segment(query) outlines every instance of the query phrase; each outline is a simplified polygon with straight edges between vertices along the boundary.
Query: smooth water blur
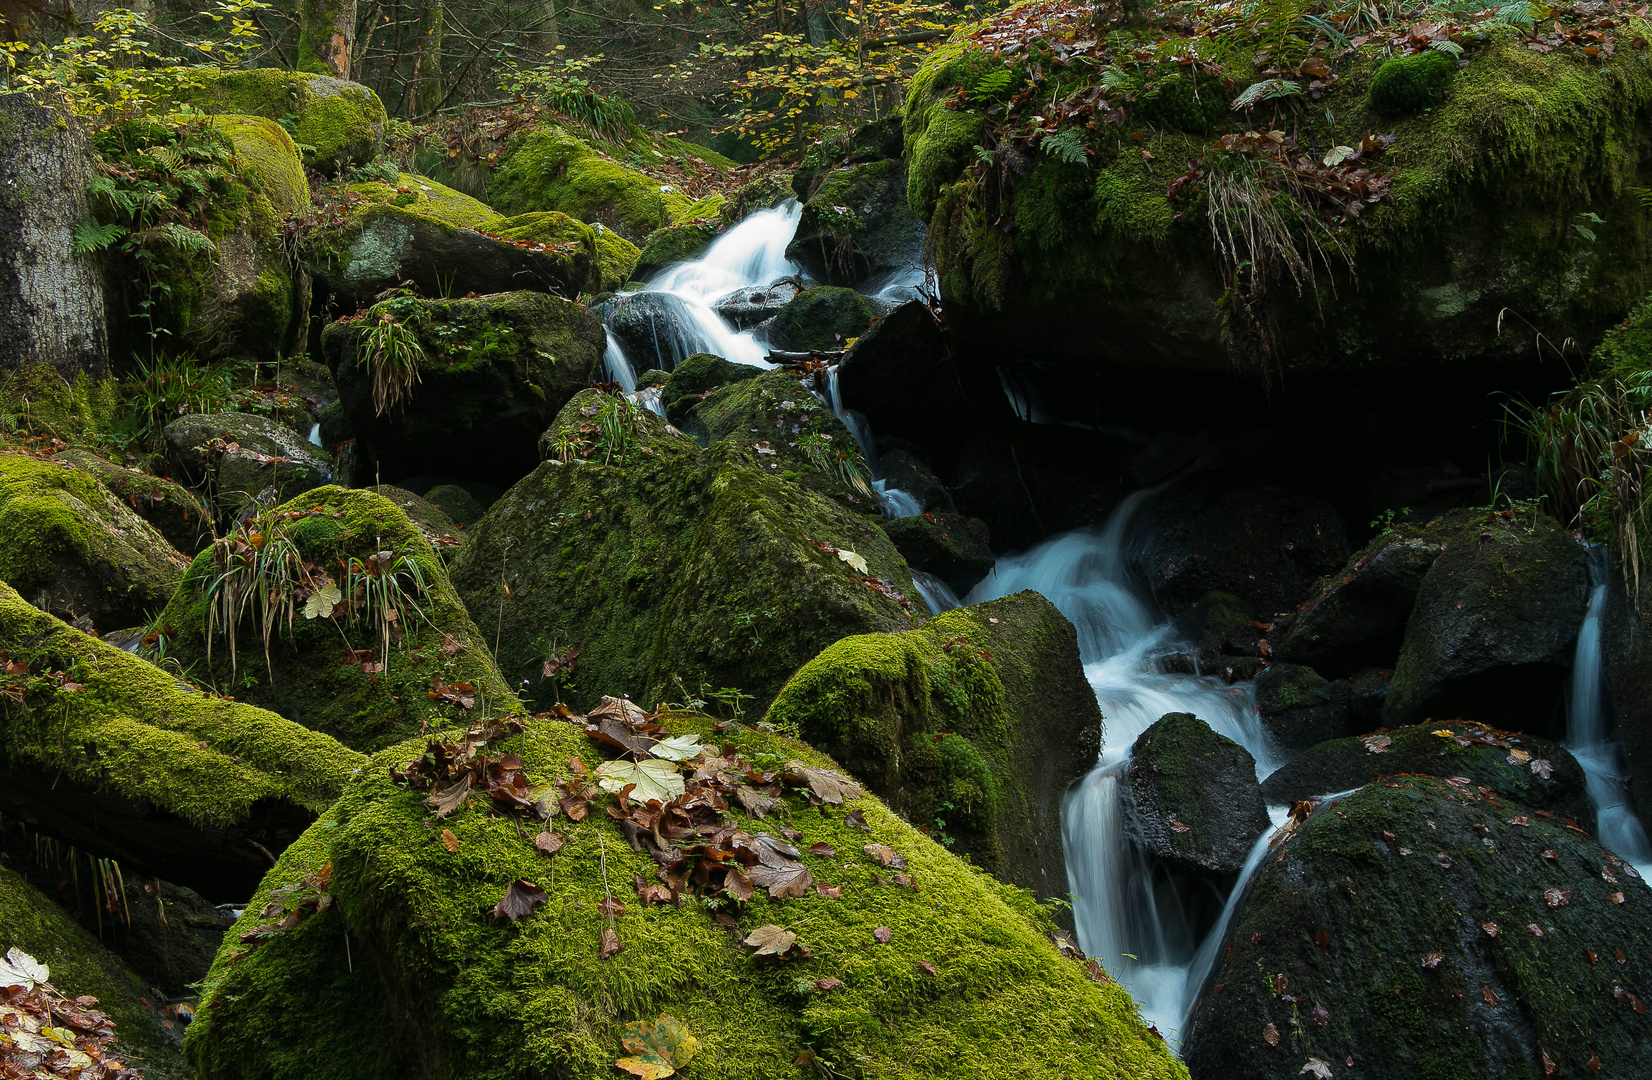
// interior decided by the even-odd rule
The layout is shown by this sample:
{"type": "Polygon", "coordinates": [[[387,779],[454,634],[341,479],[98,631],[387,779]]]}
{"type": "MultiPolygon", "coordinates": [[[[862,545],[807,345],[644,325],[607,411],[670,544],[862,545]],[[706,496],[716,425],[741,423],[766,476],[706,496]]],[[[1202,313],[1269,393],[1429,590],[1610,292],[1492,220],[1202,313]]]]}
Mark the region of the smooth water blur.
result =
{"type": "Polygon", "coordinates": [[[1190,895],[1211,886],[1174,880],[1156,872],[1127,836],[1121,795],[1131,747],[1140,734],[1168,712],[1193,713],[1220,733],[1244,746],[1255,757],[1259,779],[1279,764],[1259,720],[1251,685],[1161,671],[1160,658],[1186,652],[1169,622],[1157,614],[1132,581],[1124,560],[1124,546],[1134,514],[1156,492],[1147,489],[1129,496],[1101,529],[1065,533],[1028,552],[999,559],[995,572],[974,589],[965,602],[976,603],[1032,588],[1050,600],[1075,626],[1085,673],[1105,717],[1105,745],[1096,767],[1067,793],[1063,806],[1063,838],[1080,947],[1099,958],[1136,999],[1143,1017],[1171,1040],[1180,1032],[1190,1001],[1189,977],[1202,944],[1194,912],[1230,898],[1190,895]]]}
{"type": "Polygon", "coordinates": [[[608,381],[616,382],[628,393],[636,390],[636,373],[619,340],[605,328],[606,344],[604,359],[604,368],[608,381]]]}
{"type": "Polygon", "coordinates": [[[1608,738],[1608,721],[1604,693],[1604,665],[1601,634],[1610,570],[1609,552],[1604,546],[1592,545],[1588,551],[1592,590],[1575,649],[1571,689],[1568,701],[1566,745],[1585,772],[1588,793],[1597,813],[1596,835],[1602,845],[1633,865],[1644,875],[1652,868],[1652,844],[1629,799],[1620,743],[1608,738]]]}
{"type": "Polygon", "coordinates": [[[919,570],[914,570],[911,575],[915,586],[932,614],[936,615],[962,606],[962,602],[951,587],[944,581],[932,574],[919,570]]]}

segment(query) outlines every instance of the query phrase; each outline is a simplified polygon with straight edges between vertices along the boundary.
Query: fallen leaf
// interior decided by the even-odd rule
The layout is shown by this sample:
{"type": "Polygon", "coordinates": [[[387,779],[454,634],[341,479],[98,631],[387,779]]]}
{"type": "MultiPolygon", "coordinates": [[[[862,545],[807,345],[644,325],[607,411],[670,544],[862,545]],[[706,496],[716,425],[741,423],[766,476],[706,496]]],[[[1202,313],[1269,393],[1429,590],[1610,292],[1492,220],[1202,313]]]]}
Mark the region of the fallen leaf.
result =
{"type": "Polygon", "coordinates": [[[846,826],[860,830],[869,832],[871,827],[865,820],[863,810],[857,809],[847,814],[844,822],[846,826]]]}
{"type": "Polygon", "coordinates": [[[459,846],[457,837],[450,829],[443,829],[440,834],[440,838],[445,849],[450,853],[456,853],[459,846]]]}
{"type": "Polygon", "coordinates": [[[879,944],[887,944],[891,941],[892,933],[888,927],[884,926],[880,926],[873,931],[873,938],[879,944]]]}
{"type": "Polygon", "coordinates": [[[772,898],[801,898],[813,880],[807,868],[797,861],[798,851],[769,834],[763,833],[754,838],[751,847],[758,855],[759,863],[748,870],[751,883],[767,889],[772,898]]]}
{"type": "Polygon", "coordinates": [[[1393,738],[1387,735],[1373,735],[1365,737],[1362,741],[1368,752],[1375,754],[1385,753],[1393,738]]]}
{"type": "Polygon", "coordinates": [[[548,898],[544,889],[532,883],[522,880],[515,880],[508,886],[505,895],[494,909],[495,918],[505,918],[513,923],[529,915],[540,905],[546,902],[548,898]]]}
{"type": "Polygon", "coordinates": [[[744,944],[756,948],[755,956],[782,956],[796,945],[796,933],[773,924],[766,924],[759,927],[744,939],[744,944]]]}
{"type": "Polygon", "coordinates": [[[27,953],[16,947],[10,947],[0,964],[0,988],[21,987],[26,991],[32,990],[38,984],[47,982],[50,974],[49,966],[41,963],[27,953]]]}
{"type": "Polygon", "coordinates": [[[1568,904],[1571,898],[1571,891],[1555,887],[1544,889],[1543,895],[1546,903],[1551,909],[1557,909],[1568,904]]]}
{"type": "Polygon", "coordinates": [[[827,992],[843,989],[845,985],[841,980],[834,977],[828,977],[815,980],[815,986],[818,991],[827,992]]]}
{"type": "Polygon", "coordinates": [[[1270,1023],[1265,1025],[1262,1032],[1262,1036],[1265,1042],[1271,1047],[1275,1047],[1279,1044],[1280,1038],[1278,1031],[1274,1024],[1270,1023]]]}
{"type": "Polygon", "coordinates": [[[1597,1073],[1602,1070],[1603,1064],[1600,1059],[1597,1052],[1591,1051],[1590,1057],[1585,1066],[1588,1071],[1592,1073],[1597,1073]]]}
{"type": "Polygon", "coordinates": [[[1329,1065],[1323,1060],[1311,1057],[1301,1069],[1298,1075],[1306,1074],[1319,1080],[1331,1080],[1333,1074],[1329,1065]]]}
{"type": "Polygon", "coordinates": [[[601,936],[599,952],[599,960],[606,960],[617,954],[623,948],[616,933],[611,927],[604,930],[601,936]]]}
{"type": "Polygon", "coordinates": [[[1313,939],[1316,945],[1323,949],[1328,947],[1330,938],[1328,932],[1322,928],[1314,930],[1313,939]]]}
{"type": "Polygon", "coordinates": [[[744,785],[738,785],[734,793],[736,798],[747,811],[756,817],[763,818],[769,813],[781,808],[784,804],[781,799],[760,792],[744,785]]]}
{"type": "Polygon", "coordinates": [[[1433,970],[1438,968],[1442,963],[1444,958],[1442,953],[1438,952],[1431,952],[1424,955],[1421,962],[1421,966],[1426,970],[1433,970]]]}
{"type": "Polygon", "coordinates": [[[564,839],[552,831],[546,830],[536,835],[534,842],[535,848],[546,855],[554,855],[564,847],[564,839]]]}
{"type": "Polygon", "coordinates": [[[1486,921],[1481,924],[1483,930],[1487,936],[1493,938],[1497,937],[1499,933],[1499,926],[1494,922],[1486,921]]]}
{"type": "Polygon", "coordinates": [[[917,965],[920,971],[930,977],[936,977],[938,973],[936,968],[927,961],[919,961],[917,965]]]}
{"type": "Polygon", "coordinates": [[[1544,779],[1549,779],[1552,772],[1552,765],[1548,760],[1534,758],[1529,764],[1530,771],[1544,779]]]}
{"type": "Polygon", "coordinates": [[[1611,899],[1614,904],[1620,905],[1626,903],[1626,897],[1624,893],[1620,892],[1615,892],[1611,894],[1611,899]]]}
{"type": "Polygon", "coordinates": [[[626,912],[626,908],[623,902],[611,897],[605,897],[597,903],[598,913],[604,917],[615,918],[623,916],[626,912]]]}
{"type": "Polygon", "coordinates": [[[334,610],[342,598],[340,590],[333,584],[326,584],[312,591],[304,609],[304,617],[309,620],[317,618],[331,618],[334,610]]]}
{"type": "Polygon", "coordinates": [[[1498,1005],[1500,1001],[1499,997],[1493,989],[1488,985],[1483,985],[1482,990],[1482,999],[1487,1005],[1494,1006],[1498,1005]]]}
{"type": "Polygon", "coordinates": [[[703,750],[698,734],[688,734],[674,737],[656,742],[650,749],[654,756],[672,761],[686,761],[698,756],[703,750]]]}
{"type": "Polygon", "coordinates": [[[1443,868],[1450,869],[1453,865],[1453,861],[1448,856],[1443,853],[1439,853],[1436,857],[1437,863],[1443,868]]]}
{"type": "Polygon", "coordinates": [[[869,565],[864,557],[851,550],[841,548],[837,553],[838,558],[862,574],[869,574],[869,565]]]}
{"type": "Polygon", "coordinates": [[[1533,923],[1526,924],[1526,929],[1536,937],[1540,938],[1544,938],[1544,933],[1541,927],[1537,924],[1533,923]]]}
{"type": "Polygon", "coordinates": [[[595,769],[599,787],[606,791],[617,794],[629,785],[633,787],[629,797],[640,802],[669,802],[685,792],[685,784],[674,762],[655,758],[639,762],[619,759],[604,762],[595,769]]]}
{"type": "Polygon", "coordinates": [[[1284,973],[1279,973],[1274,976],[1272,982],[1273,992],[1277,995],[1282,995],[1289,984],[1288,976],[1284,973]]]}
{"type": "Polygon", "coordinates": [[[1509,823],[1514,826],[1523,827],[1529,827],[1530,823],[1529,818],[1523,814],[1512,819],[1509,823]]]}
{"type": "Polygon", "coordinates": [[[836,849],[827,843],[822,842],[811,845],[809,849],[810,853],[818,856],[833,857],[837,854],[836,849]]]}
{"type": "Polygon", "coordinates": [[[885,844],[865,844],[862,848],[868,858],[885,867],[905,868],[906,864],[905,858],[895,852],[885,844]]]}
{"type": "Polygon", "coordinates": [[[661,1080],[672,1075],[690,1061],[699,1049],[698,1040],[678,1021],[666,1013],[654,1021],[639,1021],[626,1025],[622,1030],[621,1045],[634,1056],[616,1059],[617,1067],[644,1080],[661,1080]]]}
{"type": "Polygon", "coordinates": [[[426,803],[434,809],[438,817],[445,817],[459,809],[470,792],[472,784],[470,773],[466,773],[458,782],[427,797],[426,803]]]}
{"type": "Polygon", "coordinates": [[[845,799],[859,798],[863,792],[859,785],[845,776],[832,770],[811,766],[792,760],[786,767],[786,779],[803,783],[824,802],[833,805],[841,805],[845,799]]]}
{"type": "Polygon", "coordinates": [[[815,886],[817,894],[828,899],[840,899],[842,895],[842,886],[828,886],[817,882],[815,886]]]}

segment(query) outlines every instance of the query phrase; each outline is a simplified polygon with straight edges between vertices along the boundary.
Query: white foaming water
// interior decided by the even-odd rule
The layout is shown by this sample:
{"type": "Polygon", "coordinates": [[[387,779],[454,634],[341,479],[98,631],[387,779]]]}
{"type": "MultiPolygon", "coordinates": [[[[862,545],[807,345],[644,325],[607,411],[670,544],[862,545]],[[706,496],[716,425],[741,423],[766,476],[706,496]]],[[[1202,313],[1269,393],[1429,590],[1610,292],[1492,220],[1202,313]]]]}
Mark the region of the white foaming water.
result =
{"type": "Polygon", "coordinates": [[[923,508],[916,498],[902,489],[888,486],[888,480],[881,479],[873,481],[873,486],[878,498],[885,518],[892,519],[915,517],[923,512],[923,508]]]}
{"type": "Polygon", "coordinates": [[[619,340],[605,328],[606,342],[604,357],[604,367],[608,380],[619,383],[623,390],[629,393],[636,391],[636,373],[619,340]]]}
{"type": "Polygon", "coordinates": [[[1632,863],[1644,876],[1652,870],[1652,843],[1629,801],[1619,743],[1608,739],[1606,710],[1604,703],[1604,669],[1601,628],[1608,593],[1609,553],[1604,546],[1590,546],[1589,562],[1592,591],[1577,641],[1568,706],[1567,746],[1585,772],[1588,793],[1597,813],[1597,837],[1603,846],[1632,863]]]}
{"type": "Polygon", "coordinates": [[[936,615],[962,606],[962,602],[951,587],[944,581],[932,574],[921,570],[914,570],[911,575],[915,586],[932,613],[936,615]]]}
{"type": "Polygon", "coordinates": [[[1068,792],[1063,804],[1063,840],[1081,948],[1099,958],[1136,999],[1143,1017],[1171,1040],[1180,1032],[1190,999],[1189,979],[1201,944],[1190,910],[1193,897],[1180,895],[1172,883],[1157,876],[1127,837],[1120,788],[1135,738],[1168,712],[1190,712],[1252,753],[1261,778],[1277,765],[1257,713],[1252,686],[1159,671],[1158,658],[1180,652],[1170,623],[1159,618],[1135,590],[1125,565],[1123,546],[1132,517],[1154,490],[1134,493],[1119,506],[1102,529],[1065,533],[1026,553],[999,559],[996,570],[970,593],[966,603],[976,603],[1032,588],[1045,596],[1075,624],[1086,674],[1106,720],[1105,746],[1096,768],[1068,792]]]}
{"type": "Polygon", "coordinates": [[[712,244],[700,259],[666,268],[649,282],[653,290],[670,294],[682,302],[681,314],[701,341],[700,348],[734,362],[767,368],[766,347],[757,342],[752,331],[735,332],[709,305],[737,289],[761,285],[798,273],[798,268],[785,258],[784,252],[794,233],[802,210],[796,200],[788,200],[777,208],[753,213],[712,244]]]}
{"type": "Polygon", "coordinates": [[[321,428],[319,422],[313,424],[308,434],[308,442],[318,447],[322,445],[320,432],[321,428]]]}

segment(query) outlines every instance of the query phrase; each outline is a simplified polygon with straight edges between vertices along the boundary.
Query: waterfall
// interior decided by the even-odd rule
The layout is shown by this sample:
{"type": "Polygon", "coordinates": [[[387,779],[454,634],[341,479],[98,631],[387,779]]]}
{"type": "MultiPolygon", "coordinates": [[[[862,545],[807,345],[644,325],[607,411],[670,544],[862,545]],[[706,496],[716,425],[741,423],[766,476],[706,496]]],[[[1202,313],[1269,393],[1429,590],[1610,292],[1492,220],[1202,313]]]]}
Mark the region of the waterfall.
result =
{"type": "Polygon", "coordinates": [[[605,328],[606,346],[603,360],[605,373],[609,381],[618,383],[627,393],[636,391],[636,373],[619,341],[612,332],[605,328]]]}
{"type": "Polygon", "coordinates": [[[1576,645],[1568,705],[1566,746],[1585,771],[1588,793],[1597,813],[1596,833],[1601,844],[1638,868],[1643,875],[1652,870],[1652,844],[1629,801],[1620,743],[1608,739],[1608,721],[1605,704],[1602,623],[1607,598],[1610,567],[1609,550],[1603,545],[1589,546],[1591,594],[1576,645]]]}
{"type": "Polygon", "coordinates": [[[913,570],[911,574],[915,586],[932,613],[938,615],[945,611],[960,607],[962,602],[951,587],[944,581],[932,574],[921,570],[913,570]]]}
{"type": "Polygon", "coordinates": [[[1156,614],[1131,581],[1122,552],[1132,518],[1156,488],[1133,493],[1114,512],[1102,529],[1067,532],[1026,553],[999,559],[996,571],[973,590],[965,602],[976,603],[1031,588],[1043,594],[1076,626],[1084,669],[1106,719],[1105,746],[1096,767],[1067,793],[1063,806],[1063,840],[1080,946],[1101,961],[1137,1001],[1143,1016],[1169,1038],[1180,1030],[1196,986],[1188,986],[1202,942],[1186,896],[1179,895],[1173,882],[1159,879],[1126,835],[1121,796],[1131,747],[1138,736],[1167,712],[1190,712],[1247,749],[1256,760],[1259,779],[1277,765],[1256,710],[1253,688],[1247,684],[1226,685],[1219,679],[1161,672],[1158,659],[1185,651],[1169,622],[1156,614]]]}

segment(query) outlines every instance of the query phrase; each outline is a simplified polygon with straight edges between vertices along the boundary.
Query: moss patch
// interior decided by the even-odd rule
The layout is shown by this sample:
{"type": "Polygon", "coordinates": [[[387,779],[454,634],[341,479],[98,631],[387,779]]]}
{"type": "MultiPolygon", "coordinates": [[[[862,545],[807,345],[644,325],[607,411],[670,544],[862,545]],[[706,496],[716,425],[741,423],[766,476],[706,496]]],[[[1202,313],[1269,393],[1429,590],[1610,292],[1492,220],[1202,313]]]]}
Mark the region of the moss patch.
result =
{"type": "Polygon", "coordinates": [[[266,67],[231,72],[203,73],[198,86],[180,91],[176,101],[208,112],[244,114],[290,123],[297,142],[313,149],[306,152],[307,163],[322,173],[331,173],[352,165],[364,165],[382,150],[387,117],[384,106],[375,93],[365,86],[325,76],[266,67]]]}

